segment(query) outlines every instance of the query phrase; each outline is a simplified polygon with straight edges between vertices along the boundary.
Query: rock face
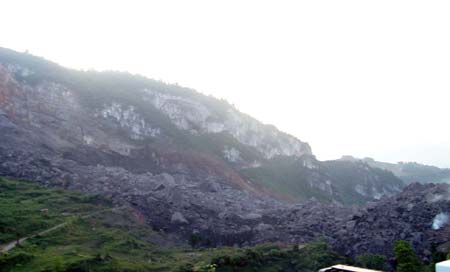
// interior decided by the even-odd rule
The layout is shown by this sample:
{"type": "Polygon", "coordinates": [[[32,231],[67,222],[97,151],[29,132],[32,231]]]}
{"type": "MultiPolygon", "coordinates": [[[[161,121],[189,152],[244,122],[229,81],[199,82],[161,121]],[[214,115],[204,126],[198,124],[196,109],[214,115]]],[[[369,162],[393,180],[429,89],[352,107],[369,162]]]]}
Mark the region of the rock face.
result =
{"type": "MultiPolygon", "coordinates": [[[[355,254],[367,247],[361,240],[368,239],[362,227],[382,225],[383,217],[364,217],[367,211],[344,205],[361,204],[398,193],[404,184],[391,173],[370,167],[367,163],[334,161],[322,162],[315,159],[308,144],[243,114],[227,103],[198,93],[192,90],[122,73],[104,73],[72,71],[32,56],[0,48],[0,175],[24,178],[50,186],[56,186],[109,196],[118,205],[132,205],[141,211],[149,225],[164,231],[182,234],[187,239],[193,235],[200,237],[200,243],[207,245],[242,245],[269,241],[304,242],[325,237],[338,248],[340,239],[354,242],[358,247],[342,242],[343,251],[355,254]],[[346,218],[355,212],[363,215],[350,219],[346,218]],[[360,236],[351,236],[350,229],[360,236]]],[[[414,231],[398,224],[407,239],[426,237],[425,228],[414,231]]],[[[401,237],[401,233],[390,236],[389,229],[374,233],[380,240],[401,237]]],[[[410,214],[400,211],[399,218],[408,224],[410,214]]],[[[422,225],[437,208],[431,208],[432,212],[418,221],[422,225]]],[[[379,241],[376,250],[388,248],[379,241]]]]}
{"type": "MultiPolygon", "coordinates": [[[[311,150],[308,144],[302,142],[291,136],[281,132],[274,127],[265,125],[250,117],[239,112],[235,108],[225,104],[218,108],[211,108],[208,104],[203,102],[196,97],[192,97],[168,94],[151,89],[144,89],[143,99],[148,102],[170,119],[173,124],[179,129],[187,131],[192,134],[205,133],[228,133],[241,144],[253,147],[258,151],[266,158],[270,158],[281,155],[288,156],[295,156],[299,157],[305,154],[311,154],[311,150]]],[[[234,153],[240,152],[233,148],[234,153]]]]}

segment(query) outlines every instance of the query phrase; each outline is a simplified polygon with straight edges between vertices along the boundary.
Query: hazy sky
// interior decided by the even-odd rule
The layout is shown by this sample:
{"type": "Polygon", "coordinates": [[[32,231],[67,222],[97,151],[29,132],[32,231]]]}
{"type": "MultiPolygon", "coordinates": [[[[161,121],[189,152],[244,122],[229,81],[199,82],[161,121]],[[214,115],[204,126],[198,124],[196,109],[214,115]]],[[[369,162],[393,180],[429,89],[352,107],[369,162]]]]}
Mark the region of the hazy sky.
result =
{"type": "Polygon", "coordinates": [[[369,156],[386,161],[414,161],[450,167],[450,7],[450,1],[362,1],[319,1],[244,1],[185,1],[110,1],[33,1],[7,0],[1,2],[0,31],[0,46],[39,55],[68,67],[101,70],[125,70],[168,82],[181,84],[227,100],[243,111],[266,123],[271,123],[309,143],[319,159],[332,159],[348,154],[360,157],[369,156]]]}

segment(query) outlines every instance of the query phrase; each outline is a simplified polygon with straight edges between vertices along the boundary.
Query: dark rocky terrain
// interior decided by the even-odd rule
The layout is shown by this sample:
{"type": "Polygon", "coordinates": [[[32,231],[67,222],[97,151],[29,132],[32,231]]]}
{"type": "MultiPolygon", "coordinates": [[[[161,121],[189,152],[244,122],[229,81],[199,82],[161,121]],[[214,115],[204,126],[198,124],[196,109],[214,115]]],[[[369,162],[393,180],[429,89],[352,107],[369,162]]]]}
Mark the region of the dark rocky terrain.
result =
{"type": "Polygon", "coordinates": [[[337,241],[337,246],[347,254],[352,256],[366,252],[381,253],[388,256],[392,256],[392,243],[397,240],[409,240],[421,257],[428,261],[431,256],[430,250],[434,244],[441,251],[449,250],[450,242],[450,223],[445,215],[450,213],[450,186],[446,184],[420,184],[416,183],[408,186],[398,195],[383,199],[375,203],[370,204],[347,217],[344,223],[336,233],[337,241]]]}
{"type": "Polygon", "coordinates": [[[125,73],[107,72],[84,72],[69,70],[39,58],[0,48],[0,175],[24,178],[46,185],[101,194],[112,198],[116,205],[130,204],[144,215],[147,224],[163,232],[181,234],[186,241],[194,237],[205,246],[254,244],[267,241],[295,243],[324,239],[347,254],[354,255],[367,251],[391,254],[391,242],[398,238],[410,240],[427,258],[426,250],[432,241],[441,245],[449,240],[447,224],[437,230],[430,229],[436,214],[450,212],[447,185],[409,185],[401,195],[394,195],[403,189],[403,182],[388,171],[372,167],[363,162],[335,161],[319,162],[314,156],[309,145],[268,125],[263,124],[239,111],[227,103],[175,85],[170,85],[125,73]]]}

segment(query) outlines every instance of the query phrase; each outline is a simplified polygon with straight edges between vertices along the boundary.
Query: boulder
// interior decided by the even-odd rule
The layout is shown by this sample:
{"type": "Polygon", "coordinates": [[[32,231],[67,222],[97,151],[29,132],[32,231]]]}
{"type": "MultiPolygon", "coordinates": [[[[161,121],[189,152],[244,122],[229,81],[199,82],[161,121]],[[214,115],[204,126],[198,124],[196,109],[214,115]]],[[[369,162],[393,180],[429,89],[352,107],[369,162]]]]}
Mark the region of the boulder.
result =
{"type": "Polygon", "coordinates": [[[258,224],[255,228],[255,230],[260,231],[264,231],[273,230],[273,226],[268,224],[262,223],[258,224]]]}
{"type": "Polygon", "coordinates": [[[183,215],[183,214],[179,212],[176,212],[172,214],[171,218],[171,222],[177,224],[188,224],[189,222],[183,215]]]}

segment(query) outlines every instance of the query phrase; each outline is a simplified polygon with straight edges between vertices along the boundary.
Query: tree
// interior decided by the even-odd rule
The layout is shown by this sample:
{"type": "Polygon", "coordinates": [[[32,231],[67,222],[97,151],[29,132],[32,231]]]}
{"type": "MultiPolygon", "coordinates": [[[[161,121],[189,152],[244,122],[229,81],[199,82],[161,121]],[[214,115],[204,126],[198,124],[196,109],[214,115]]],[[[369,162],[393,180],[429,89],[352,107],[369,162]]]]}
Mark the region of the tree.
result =
{"type": "Polygon", "coordinates": [[[25,234],[24,227],[21,225],[19,224],[15,227],[14,231],[16,239],[16,245],[19,246],[20,244],[20,239],[22,239],[25,234]]]}
{"type": "Polygon", "coordinates": [[[356,257],[356,264],[363,267],[371,269],[383,270],[386,269],[387,261],[386,263],[387,259],[386,256],[378,254],[372,254],[368,253],[366,254],[360,255],[356,257]]]}
{"type": "Polygon", "coordinates": [[[201,241],[202,241],[202,237],[198,234],[196,233],[192,233],[194,234],[191,234],[189,239],[189,243],[193,249],[194,248],[195,248],[200,245],[201,241]]]}
{"type": "Polygon", "coordinates": [[[424,267],[409,242],[403,240],[395,241],[394,247],[394,251],[395,257],[397,264],[397,272],[422,272],[424,267]]]}

